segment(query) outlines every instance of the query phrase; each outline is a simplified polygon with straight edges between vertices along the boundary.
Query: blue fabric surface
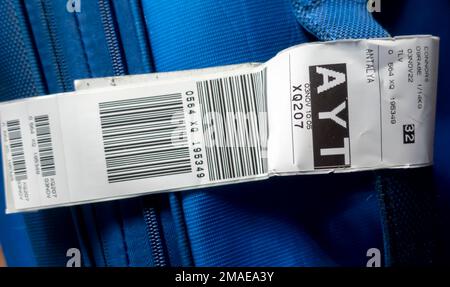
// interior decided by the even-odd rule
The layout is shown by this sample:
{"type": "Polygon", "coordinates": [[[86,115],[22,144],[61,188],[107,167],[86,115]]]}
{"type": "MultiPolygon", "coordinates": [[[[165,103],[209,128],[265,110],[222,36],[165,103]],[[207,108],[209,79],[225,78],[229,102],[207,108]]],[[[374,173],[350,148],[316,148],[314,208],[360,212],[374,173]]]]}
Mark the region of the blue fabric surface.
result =
{"type": "Polygon", "coordinates": [[[294,18],[289,1],[279,0],[263,1],[197,1],[169,1],[157,0],[142,2],[152,49],[156,71],[164,71],[188,69],[255,61],[266,60],[288,46],[306,41],[306,37],[300,29],[294,18]]]}
{"type": "MultiPolygon", "coordinates": [[[[0,89],[2,100],[72,90],[74,79],[156,71],[169,71],[266,60],[285,48],[312,39],[297,22],[321,40],[387,36],[385,30],[375,22],[367,11],[363,0],[283,0],[257,1],[177,0],[83,1],[82,13],[68,15],[64,8],[67,0],[26,1],[22,7],[21,1],[0,0],[0,36],[5,39],[0,46],[0,89]],[[100,1],[112,10],[116,32],[121,48],[119,56],[123,71],[113,66],[99,9],[100,1]]],[[[170,265],[225,266],[365,266],[368,248],[383,248],[379,203],[374,187],[375,177],[372,172],[343,175],[320,175],[271,179],[267,181],[165,195],[147,197],[147,202],[156,202],[170,265]]],[[[150,266],[154,264],[148,236],[142,214],[143,202],[139,199],[66,208],[26,215],[0,215],[0,237],[9,266],[64,265],[66,249],[74,247],[82,248],[85,265],[108,266],[150,266]],[[72,220],[77,227],[79,247],[72,220]],[[63,227],[68,231],[60,234],[63,227]]],[[[444,1],[432,3],[415,0],[386,5],[384,1],[380,21],[392,35],[427,33],[441,35],[443,52],[449,45],[449,3],[444,1]],[[421,10],[421,17],[414,16],[421,10]]],[[[449,153],[450,137],[448,132],[450,100],[442,95],[449,90],[449,82],[440,80],[436,136],[436,164],[434,171],[438,186],[446,227],[450,222],[450,216],[447,210],[450,203],[450,174],[449,153]]],[[[440,77],[445,79],[448,56],[441,58],[440,77]]],[[[388,186],[403,182],[395,175],[391,185],[389,177],[382,177],[388,186]]],[[[413,202],[410,213],[417,210],[413,202]]],[[[5,205],[1,198],[0,208],[5,205]]]]}
{"type": "Polygon", "coordinates": [[[291,0],[294,8],[294,12],[298,20],[305,29],[309,31],[319,39],[324,41],[328,40],[357,38],[369,38],[386,37],[390,35],[375,21],[367,9],[367,0],[291,0]]]}

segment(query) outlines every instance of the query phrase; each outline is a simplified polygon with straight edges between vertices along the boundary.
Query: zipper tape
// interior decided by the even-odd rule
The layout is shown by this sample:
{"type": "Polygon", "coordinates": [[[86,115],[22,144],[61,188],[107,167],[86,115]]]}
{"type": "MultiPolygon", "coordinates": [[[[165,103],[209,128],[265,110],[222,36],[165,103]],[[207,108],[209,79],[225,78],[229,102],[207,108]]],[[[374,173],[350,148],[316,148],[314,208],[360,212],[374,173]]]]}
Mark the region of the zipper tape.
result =
{"type": "Polygon", "coordinates": [[[424,35],[379,39],[346,40],[303,44],[284,50],[266,63],[256,63],[177,72],[79,80],[75,82],[76,92],[17,100],[0,104],[0,115],[7,212],[17,212],[111,200],[152,193],[173,191],[262,179],[276,175],[313,174],[427,166],[432,164],[438,63],[439,37],[424,35]]]}

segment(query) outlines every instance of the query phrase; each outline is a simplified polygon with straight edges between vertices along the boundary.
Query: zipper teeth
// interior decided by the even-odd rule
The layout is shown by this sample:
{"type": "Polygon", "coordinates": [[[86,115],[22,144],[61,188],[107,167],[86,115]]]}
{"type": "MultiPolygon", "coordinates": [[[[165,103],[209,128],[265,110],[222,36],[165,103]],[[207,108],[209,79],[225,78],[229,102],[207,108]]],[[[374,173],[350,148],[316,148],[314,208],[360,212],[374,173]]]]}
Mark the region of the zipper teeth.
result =
{"type": "Polygon", "coordinates": [[[161,238],[160,234],[159,225],[157,218],[156,212],[154,208],[144,208],[144,219],[147,227],[147,231],[150,239],[150,242],[153,253],[154,259],[154,263],[156,267],[164,267],[167,265],[165,260],[163,244],[161,238]]]}
{"type": "Polygon", "coordinates": [[[125,75],[125,68],[123,63],[123,59],[119,43],[117,36],[117,31],[114,22],[113,18],[114,18],[112,9],[109,0],[99,0],[98,4],[99,6],[99,10],[106,40],[112,63],[113,72],[115,76],[125,75]]]}
{"type": "Polygon", "coordinates": [[[41,1],[41,5],[43,14],[43,18],[42,21],[44,25],[48,30],[49,41],[53,52],[53,63],[57,76],[57,81],[58,85],[62,91],[67,91],[73,88],[70,79],[67,66],[62,53],[62,47],[59,40],[57,35],[56,28],[55,18],[51,10],[50,4],[46,1],[41,1]]]}

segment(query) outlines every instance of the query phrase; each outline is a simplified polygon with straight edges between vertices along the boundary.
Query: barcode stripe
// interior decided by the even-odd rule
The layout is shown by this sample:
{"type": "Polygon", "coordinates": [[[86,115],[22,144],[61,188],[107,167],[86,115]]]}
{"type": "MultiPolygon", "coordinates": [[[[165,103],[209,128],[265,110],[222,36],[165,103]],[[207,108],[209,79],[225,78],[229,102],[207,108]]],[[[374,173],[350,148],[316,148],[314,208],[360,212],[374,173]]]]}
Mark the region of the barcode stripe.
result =
{"type": "MultiPolygon", "coordinates": [[[[235,99],[234,97],[230,97],[232,102],[232,109],[236,116],[233,120],[235,123],[235,146],[239,147],[242,146],[240,135],[238,132],[238,127],[240,126],[239,119],[238,111],[236,108],[236,104],[237,98],[235,99]]],[[[229,78],[230,90],[232,95],[235,94],[237,95],[239,92],[236,88],[235,83],[235,79],[233,78],[229,78]]],[[[235,159],[241,160],[241,150],[239,149],[233,149],[236,155],[235,154],[235,159]]],[[[242,177],[242,173],[240,168],[236,168],[238,177],[242,177]]]]}
{"type": "Polygon", "coordinates": [[[259,113],[266,113],[265,102],[265,70],[257,73],[234,76],[198,82],[197,86],[203,122],[204,138],[209,175],[211,181],[258,175],[266,172],[266,160],[263,156],[263,140],[260,135],[265,134],[264,128],[268,128],[260,121],[259,113]]]}
{"type": "MultiPolygon", "coordinates": [[[[232,144],[235,144],[234,138],[236,134],[236,130],[233,124],[229,115],[229,113],[233,112],[231,105],[230,97],[222,96],[222,98],[224,102],[226,107],[225,108],[226,113],[225,115],[226,119],[225,121],[226,127],[230,132],[230,142],[232,139],[232,144]]],[[[236,174],[235,169],[233,165],[233,161],[235,150],[231,149],[225,149],[226,156],[227,160],[227,171],[229,174],[231,178],[235,178],[236,174]]],[[[230,90],[228,85],[226,84],[222,84],[224,94],[222,95],[226,95],[230,93],[230,90]]]]}
{"type": "MultiPolygon", "coordinates": [[[[203,126],[207,125],[211,122],[209,115],[206,111],[208,110],[206,107],[206,102],[204,101],[203,84],[202,82],[197,82],[197,87],[199,98],[200,107],[202,107],[200,110],[203,126]]],[[[215,172],[215,169],[211,167],[214,165],[214,161],[212,159],[210,149],[206,149],[207,165],[208,163],[209,172],[210,174],[215,172]]],[[[205,135],[204,138],[204,143],[206,147],[211,146],[211,144],[209,140],[210,138],[205,135]]]]}
{"type": "Polygon", "coordinates": [[[41,116],[36,116],[35,119],[36,131],[38,147],[39,157],[41,167],[42,177],[56,176],[56,171],[54,158],[53,147],[51,136],[50,124],[48,115],[43,115],[41,116]]]}
{"type": "Polygon", "coordinates": [[[177,94],[154,95],[154,96],[131,99],[114,101],[101,103],[99,104],[101,109],[106,110],[107,108],[116,107],[121,107],[129,105],[136,105],[136,104],[152,102],[160,101],[164,102],[172,99],[176,99],[179,97],[179,93],[175,93],[177,94]]]}
{"type": "Polygon", "coordinates": [[[127,100],[123,100],[100,103],[99,106],[108,181],[113,183],[188,173],[192,173],[184,113],[183,102],[181,93],[160,95],[127,100]]]}
{"type": "MultiPolygon", "coordinates": [[[[223,130],[231,130],[229,129],[229,125],[230,119],[229,121],[228,101],[227,103],[228,97],[224,96],[227,94],[227,86],[223,84],[223,82],[220,83],[220,88],[221,92],[220,97],[222,108],[222,113],[224,116],[224,121],[221,123],[224,125],[223,130]]],[[[222,149],[225,155],[225,174],[227,178],[234,178],[234,176],[232,172],[232,158],[230,155],[230,150],[228,149],[222,149]]],[[[225,136],[223,140],[224,142],[225,140],[225,136]]]]}
{"type": "Polygon", "coordinates": [[[7,122],[7,129],[9,141],[10,149],[12,160],[12,164],[14,176],[16,181],[21,181],[27,179],[27,172],[26,167],[24,150],[21,129],[19,120],[12,120],[7,122]]]}

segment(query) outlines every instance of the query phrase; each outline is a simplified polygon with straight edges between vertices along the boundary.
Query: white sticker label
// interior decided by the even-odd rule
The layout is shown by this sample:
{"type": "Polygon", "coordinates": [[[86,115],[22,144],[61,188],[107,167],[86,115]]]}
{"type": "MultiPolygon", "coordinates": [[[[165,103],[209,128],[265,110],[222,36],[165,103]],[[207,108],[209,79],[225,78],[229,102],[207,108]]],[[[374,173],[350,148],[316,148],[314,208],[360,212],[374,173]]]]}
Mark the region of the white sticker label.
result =
{"type": "Polygon", "coordinates": [[[425,36],[375,40],[340,41],[305,45],[287,50],[268,62],[268,90],[269,136],[268,152],[269,172],[276,174],[310,172],[345,172],[357,170],[402,167],[418,167],[432,164],[438,57],[438,38],[425,36]]]}
{"type": "Polygon", "coordinates": [[[438,54],[438,37],[417,36],[371,40],[353,40],[305,44],[285,50],[265,64],[249,64],[180,72],[83,80],[76,82],[77,92],[7,102],[0,105],[1,128],[7,211],[15,212],[109,200],[151,193],[171,191],[260,179],[279,174],[343,172],[373,169],[418,167],[432,164],[438,54]]]}

